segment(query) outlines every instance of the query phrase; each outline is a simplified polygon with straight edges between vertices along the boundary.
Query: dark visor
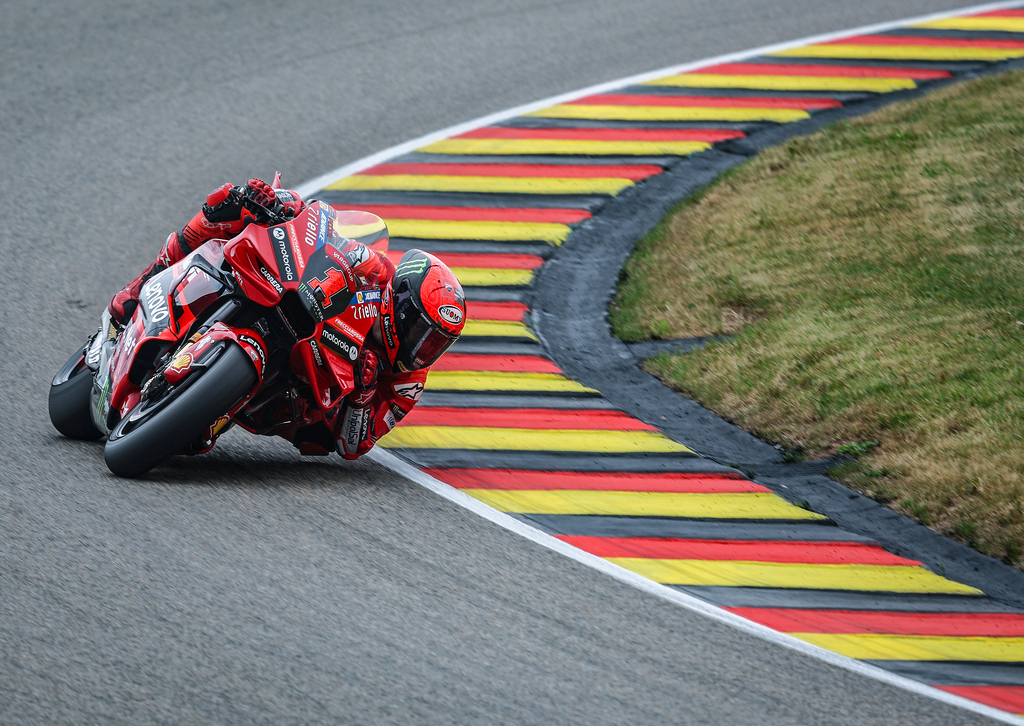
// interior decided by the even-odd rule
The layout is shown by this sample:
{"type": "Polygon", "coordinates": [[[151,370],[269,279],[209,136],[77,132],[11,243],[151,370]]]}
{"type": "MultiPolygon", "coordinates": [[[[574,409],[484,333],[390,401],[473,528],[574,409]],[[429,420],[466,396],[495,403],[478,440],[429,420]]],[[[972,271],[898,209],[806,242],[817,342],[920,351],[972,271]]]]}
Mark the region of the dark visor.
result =
{"type": "Polygon", "coordinates": [[[416,319],[403,336],[404,342],[408,349],[402,351],[402,362],[408,370],[414,370],[428,367],[436,361],[457,339],[433,327],[427,317],[420,312],[416,319]]]}

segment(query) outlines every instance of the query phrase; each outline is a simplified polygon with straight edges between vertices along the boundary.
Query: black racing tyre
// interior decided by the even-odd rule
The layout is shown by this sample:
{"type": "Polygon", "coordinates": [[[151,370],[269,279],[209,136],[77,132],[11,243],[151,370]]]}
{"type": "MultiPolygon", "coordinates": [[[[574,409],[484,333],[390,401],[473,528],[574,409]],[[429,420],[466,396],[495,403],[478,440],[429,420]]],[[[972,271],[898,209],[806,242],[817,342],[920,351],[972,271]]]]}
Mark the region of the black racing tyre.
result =
{"type": "Polygon", "coordinates": [[[85,345],[65,363],[53,380],[49,391],[48,408],[51,423],[60,433],[69,438],[87,441],[98,440],[102,435],[93,422],[90,409],[90,399],[93,381],[93,371],[86,366],[84,360],[85,345]]]}
{"type": "Polygon", "coordinates": [[[236,405],[257,383],[257,374],[253,363],[246,352],[235,343],[227,343],[223,352],[207,369],[196,372],[155,400],[144,401],[127,414],[110,433],[105,448],[105,462],[112,473],[123,477],[134,477],[145,473],[193,442],[220,417],[236,405]]]}

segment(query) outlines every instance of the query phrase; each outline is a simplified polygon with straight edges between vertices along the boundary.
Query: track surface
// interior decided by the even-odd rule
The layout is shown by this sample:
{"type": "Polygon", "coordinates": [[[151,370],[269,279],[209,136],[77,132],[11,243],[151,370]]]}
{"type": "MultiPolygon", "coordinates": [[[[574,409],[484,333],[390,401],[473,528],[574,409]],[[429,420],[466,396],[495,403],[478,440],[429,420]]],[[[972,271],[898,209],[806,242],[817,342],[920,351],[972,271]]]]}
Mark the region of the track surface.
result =
{"type": "Polygon", "coordinates": [[[955,2],[824,2],[699,4],[673,2],[439,4],[241,4],[217,8],[55,3],[5,7],[0,37],[0,156],[5,162],[0,250],[8,268],[0,298],[0,386],[6,400],[0,425],[0,723],[294,723],[333,719],[346,722],[813,723],[982,723],[984,719],[802,658],[629,589],[495,528],[368,463],[300,459],[287,444],[232,434],[213,455],[164,466],[145,481],[121,481],[106,474],[100,447],[60,440],[45,419],[47,381],[76,343],[90,332],[107,297],[148,261],[169,230],[183,223],[215,184],[282,169],[293,184],[419,134],[538,98],[667,65],[815,33],[955,7],[955,2]]]}

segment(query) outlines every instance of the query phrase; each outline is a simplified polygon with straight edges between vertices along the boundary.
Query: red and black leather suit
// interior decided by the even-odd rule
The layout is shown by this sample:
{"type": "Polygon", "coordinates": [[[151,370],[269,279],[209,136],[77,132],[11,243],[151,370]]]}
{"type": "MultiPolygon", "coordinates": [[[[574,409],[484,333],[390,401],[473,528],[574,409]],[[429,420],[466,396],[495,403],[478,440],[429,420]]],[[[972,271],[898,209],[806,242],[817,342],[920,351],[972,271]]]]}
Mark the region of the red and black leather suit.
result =
{"type": "MultiPolygon", "coordinates": [[[[250,421],[269,435],[278,435],[294,443],[303,455],[325,455],[335,450],[346,459],[356,459],[368,451],[416,405],[423,390],[429,368],[400,372],[395,364],[398,351],[393,327],[389,336],[382,327],[392,323],[392,315],[378,315],[379,323],[367,337],[355,366],[356,389],[335,409],[324,414],[313,401],[298,400],[261,413],[262,421],[250,421]]],[[[157,257],[144,271],[113,298],[108,307],[113,320],[123,325],[131,316],[138,304],[140,290],[147,280],[181,259],[208,240],[233,238],[257,218],[242,202],[239,188],[227,184],[209,194],[203,208],[181,230],[170,234],[157,257]]],[[[242,191],[247,196],[263,206],[277,209],[291,218],[306,206],[297,193],[289,190],[275,190],[259,179],[252,179],[242,191]]],[[[371,251],[360,275],[366,278],[377,277],[383,300],[390,300],[395,267],[384,254],[371,251]]]]}

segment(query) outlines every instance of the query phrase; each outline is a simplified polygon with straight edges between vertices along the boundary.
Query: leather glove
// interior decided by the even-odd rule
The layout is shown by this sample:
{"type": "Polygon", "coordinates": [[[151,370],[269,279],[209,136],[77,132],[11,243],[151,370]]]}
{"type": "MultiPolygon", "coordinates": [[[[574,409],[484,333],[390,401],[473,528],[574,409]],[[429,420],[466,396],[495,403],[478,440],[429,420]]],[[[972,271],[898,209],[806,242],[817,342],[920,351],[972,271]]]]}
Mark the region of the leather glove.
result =
{"type": "Polygon", "coordinates": [[[362,391],[366,391],[376,387],[376,383],[381,367],[379,358],[374,352],[364,347],[361,351],[354,367],[354,375],[356,388],[362,391]]]}
{"type": "Polygon", "coordinates": [[[244,188],[243,196],[254,201],[261,206],[273,209],[277,203],[277,197],[272,187],[256,177],[249,180],[244,188]]]}
{"type": "Polygon", "coordinates": [[[208,221],[214,224],[222,224],[240,221],[242,208],[242,197],[243,187],[235,187],[228,182],[209,194],[202,208],[202,213],[208,221]]]}
{"type": "Polygon", "coordinates": [[[209,194],[202,210],[207,220],[214,224],[221,224],[242,221],[242,228],[252,221],[256,221],[266,214],[255,204],[251,210],[246,207],[246,201],[250,200],[263,207],[273,210],[277,204],[277,198],[272,188],[260,179],[254,178],[248,181],[246,185],[235,187],[228,183],[209,194]]]}

